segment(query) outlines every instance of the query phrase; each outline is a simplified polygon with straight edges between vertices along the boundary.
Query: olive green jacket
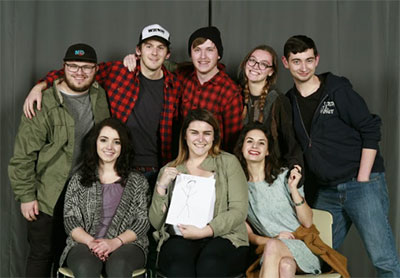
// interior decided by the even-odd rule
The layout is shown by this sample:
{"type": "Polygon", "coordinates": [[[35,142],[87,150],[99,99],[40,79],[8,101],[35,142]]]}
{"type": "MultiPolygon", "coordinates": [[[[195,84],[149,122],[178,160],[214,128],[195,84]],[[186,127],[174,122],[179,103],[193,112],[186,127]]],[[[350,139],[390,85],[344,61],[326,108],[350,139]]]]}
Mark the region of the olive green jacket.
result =
{"type": "MultiPolygon", "coordinates": [[[[56,80],[51,88],[47,89],[42,95],[42,107],[41,111],[36,111],[36,116],[31,120],[22,115],[18,132],[15,141],[14,154],[10,161],[8,169],[9,176],[16,199],[21,202],[29,202],[37,200],[39,204],[39,210],[47,214],[52,216],[54,207],[63,189],[71,170],[74,147],[74,120],[64,103],[62,95],[57,89],[56,85],[60,80],[56,80]]],[[[106,94],[97,82],[93,82],[89,92],[95,124],[110,116],[106,94]]]]}
{"type": "MultiPolygon", "coordinates": [[[[221,237],[230,240],[235,247],[244,246],[249,246],[248,237],[245,222],[247,216],[248,202],[248,184],[245,175],[239,162],[234,155],[224,152],[215,157],[209,156],[203,161],[201,165],[202,169],[213,172],[216,180],[215,186],[216,192],[216,198],[214,210],[214,217],[209,223],[214,233],[213,237],[221,237]]],[[[167,230],[167,225],[165,224],[169,203],[171,199],[174,184],[173,182],[168,185],[167,195],[161,196],[155,188],[153,195],[152,203],[149,212],[149,216],[150,222],[156,230],[154,234],[155,239],[159,241],[157,250],[160,251],[162,245],[169,237],[167,230]],[[165,206],[167,208],[164,213],[162,208],[165,206]]],[[[176,167],[180,173],[189,174],[184,164],[181,164],[176,167]]],[[[160,178],[164,169],[170,165],[168,164],[161,169],[158,177],[160,178]]]]}

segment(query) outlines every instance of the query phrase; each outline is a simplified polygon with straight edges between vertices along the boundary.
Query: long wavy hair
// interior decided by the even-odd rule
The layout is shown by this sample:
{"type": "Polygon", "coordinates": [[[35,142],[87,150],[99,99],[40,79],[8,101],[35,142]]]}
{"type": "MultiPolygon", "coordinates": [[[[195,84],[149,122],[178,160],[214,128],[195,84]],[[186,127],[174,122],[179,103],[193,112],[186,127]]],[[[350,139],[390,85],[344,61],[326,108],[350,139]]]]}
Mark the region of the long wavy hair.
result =
{"type": "Polygon", "coordinates": [[[243,128],[240,134],[236,145],[234,149],[234,153],[239,160],[241,164],[247,178],[249,181],[249,174],[248,169],[247,162],[243,155],[242,149],[247,133],[253,130],[258,130],[262,131],[265,135],[267,139],[268,143],[268,150],[269,154],[265,157],[265,181],[272,185],[273,182],[282,171],[282,165],[278,155],[274,146],[275,142],[268,129],[264,124],[256,121],[248,124],[243,128]]]}
{"type": "Polygon", "coordinates": [[[189,155],[189,151],[187,143],[185,138],[187,129],[191,122],[196,121],[201,121],[205,122],[209,124],[213,127],[214,133],[214,139],[212,147],[209,151],[209,155],[215,156],[220,154],[221,137],[220,130],[218,122],[211,112],[205,109],[196,109],[190,111],[184,119],[180,133],[179,142],[179,149],[177,158],[171,163],[171,167],[175,167],[180,164],[188,160],[189,155]]]}
{"type": "Polygon", "coordinates": [[[242,121],[246,118],[248,112],[247,105],[249,101],[250,97],[250,92],[248,83],[248,79],[245,73],[246,64],[253,53],[257,50],[262,50],[268,52],[272,57],[272,67],[273,73],[271,76],[267,76],[266,80],[260,99],[258,107],[259,111],[260,111],[258,121],[263,123],[264,119],[263,120],[264,116],[262,112],[264,108],[267,94],[270,89],[276,82],[278,74],[277,54],[273,48],[267,45],[259,45],[246,54],[245,58],[242,61],[239,67],[238,77],[241,85],[243,89],[243,95],[245,104],[242,115],[242,121]]]}
{"type": "Polygon", "coordinates": [[[117,131],[121,144],[121,152],[114,165],[114,169],[122,181],[120,185],[124,186],[129,173],[133,170],[133,165],[132,165],[134,154],[131,135],[126,125],[116,118],[108,118],[94,126],[87,136],[85,137],[82,157],[83,163],[80,168],[81,180],[83,185],[89,187],[98,180],[98,169],[100,161],[97,151],[97,140],[102,129],[107,126],[117,131]]]}

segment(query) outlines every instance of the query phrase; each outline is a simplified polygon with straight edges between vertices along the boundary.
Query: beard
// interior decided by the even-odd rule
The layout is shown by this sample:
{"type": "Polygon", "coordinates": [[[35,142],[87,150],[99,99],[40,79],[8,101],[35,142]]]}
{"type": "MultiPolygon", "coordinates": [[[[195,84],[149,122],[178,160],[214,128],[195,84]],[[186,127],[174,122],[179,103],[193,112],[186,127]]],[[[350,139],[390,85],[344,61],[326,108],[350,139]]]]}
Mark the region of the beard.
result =
{"type": "Polygon", "coordinates": [[[94,75],[89,79],[88,79],[83,83],[81,85],[77,86],[74,85],[71,77],[67,75],[65,75],[64,81],[65,81],[68,87],[72,90],[76,92],[84,92],[88,90],[93,83],[94,81],[95,75],[94,75]]]}

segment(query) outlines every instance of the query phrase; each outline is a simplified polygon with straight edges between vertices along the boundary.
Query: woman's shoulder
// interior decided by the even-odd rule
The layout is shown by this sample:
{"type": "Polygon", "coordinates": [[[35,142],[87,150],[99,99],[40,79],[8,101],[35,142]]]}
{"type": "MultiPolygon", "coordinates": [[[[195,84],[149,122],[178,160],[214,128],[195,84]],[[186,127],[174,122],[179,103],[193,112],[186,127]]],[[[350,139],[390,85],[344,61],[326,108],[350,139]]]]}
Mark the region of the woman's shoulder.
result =
{"type": "Polygon", "coordinates": [[[226,162],[231,161],[238,161],[238,160],[235,155],[232,154],[228,152],[223,151],[222,150],[218,156],[217,154],[217,158],[221,160],[228,161],[226,162]]]}
{"type": "Polygon", "coordinates": [[[127,178],[127,184],[130,183],[134,182],[135,183],[140,183],[148,180],[146,178],[142,173],[138,172],[140,171],[132,170],[129,174],[127,178]]]}

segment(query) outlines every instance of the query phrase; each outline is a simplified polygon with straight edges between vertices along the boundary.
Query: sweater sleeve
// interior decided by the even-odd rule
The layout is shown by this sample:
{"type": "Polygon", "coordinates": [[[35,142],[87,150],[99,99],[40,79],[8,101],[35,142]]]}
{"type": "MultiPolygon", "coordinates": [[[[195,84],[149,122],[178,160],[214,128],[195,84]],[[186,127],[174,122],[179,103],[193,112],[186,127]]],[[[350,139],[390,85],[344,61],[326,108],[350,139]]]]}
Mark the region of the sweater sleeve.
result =
{"type": "Polygon", "coordinates": [[[85,228],[83,216],[80,210],[80,197],[82,193],[81,191],[83,187],[81,183],[81,176],[78,174],[74,174],[67,186],[67,189],[65,197],[64,206],[64,227],[67,234],[69,235],[74,228],[80,227],[85,228]]]}
{"type": "Polygon", "coordinates": [[[221,236],[231,233],[236,227],[245,222],[248,210],[248,188],[246,178],[239,162],[235,157],[230,157],[227,161],[225,169],[226,169],[226,186],[227,192],[222,192],[222,194],[227,194],[228,198],[227,210],[220,213],[214,217],[209,224],[212,228],[214,233],[214,237],[221,236]]]}
{"type": "Polygon", "coordinates": [[[304,165],[303,154],[301,148],[296,138],[293,125],[292,116],[292,110],[291,105],[288,98],[281,94],[277,99],[274,104],[277,123],[278,129],[278,133],[280,145],[280,150],[283,157],[285,163],[289,169],[292,169],[295,164],[300,165],[303,169],[304,165]]]}
{"type": "Polygon", "coordinates": [[[131,216],[133,219],[129,229],[133,231],[138,237],[145,236],[149,228],[148,208],[149,200],[149,195],[148,193],[149,187],[147,179],[141,175],[131,174],[127,186],[133,186],[134,190],[131,192],[132,194],[131,198],[135,200],[134,205],[134,215],[131,216]]]}
{"type": "Polygon", "coordinates": [[[347,88],[336,93],[334,99],[337,110],[341,119],[349,125],[356,129],[360,134],[362,142],[362,148],[378,149],[378,145],[381,138],[380,125],[381,127],[381,120],[379,116],[370,113],[366,104],[363,98],[349,86],[347,88]]]}

